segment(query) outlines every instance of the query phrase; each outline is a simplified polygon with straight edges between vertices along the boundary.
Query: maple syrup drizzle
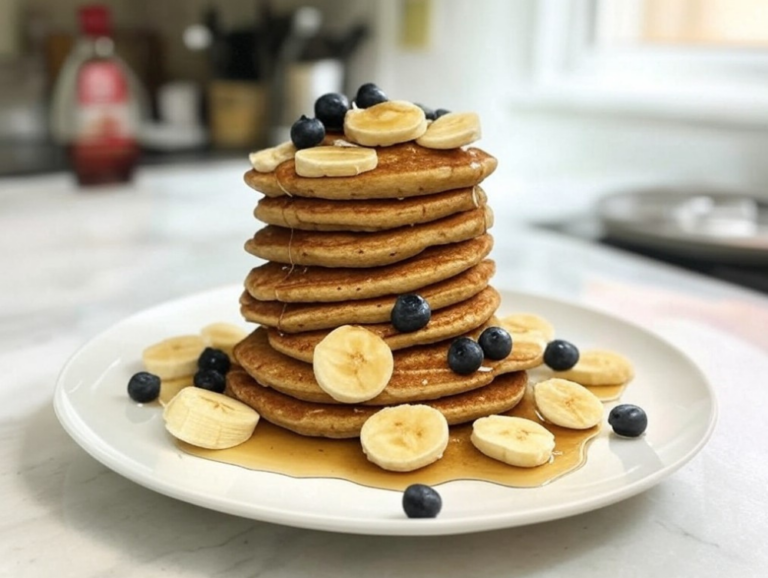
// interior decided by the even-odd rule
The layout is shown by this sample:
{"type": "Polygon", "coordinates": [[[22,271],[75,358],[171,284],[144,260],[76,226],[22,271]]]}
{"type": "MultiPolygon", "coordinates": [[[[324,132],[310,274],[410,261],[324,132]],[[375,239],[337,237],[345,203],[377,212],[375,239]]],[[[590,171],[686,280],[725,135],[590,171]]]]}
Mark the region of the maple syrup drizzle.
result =
{"type": "Polygon", "coordinates": [[[250,440],[234,448],[223,450],[207,450],[177,441],[178,446],[187,453],[207,459],[260,471],[282,474],[298,478],[337,478],[380,489],[403,490],[412,483],[435,485],[456,480],[474,480],[490,482],[511,487],[539,487],[580,467],[586,460],[588,442],[599,433],[599,426],[584,430],[573,430],[545,424],[536,413],[529,391],[518,406],[505,414],[528,418],[543,424],[555,435],[556,444],[551,461],[536,468],[523,468],[511,466],[485,456],[474,447],[470,440],[472,423],[451,427],[449,444],[442,458],[429,466],[407,473],[388,472],[369,462],[363,452],[358,438],[338,440],[305,437],[276,426],[262,419],[250,440]]]}

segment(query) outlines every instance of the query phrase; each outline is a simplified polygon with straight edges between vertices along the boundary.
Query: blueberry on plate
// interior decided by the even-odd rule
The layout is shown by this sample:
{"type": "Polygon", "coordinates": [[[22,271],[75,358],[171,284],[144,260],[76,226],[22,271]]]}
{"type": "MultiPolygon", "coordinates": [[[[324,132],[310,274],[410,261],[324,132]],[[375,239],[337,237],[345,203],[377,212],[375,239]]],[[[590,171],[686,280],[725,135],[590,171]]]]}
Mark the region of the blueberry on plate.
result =
{"type": "Polygon", "coordinates": [[[426,326],[431,318],[431,309],[427,300],[417,294],[407,294],[398,296],[391,312],[391,324],[400,332],[406,333],[416,331],[426,326]]]}
{"type": "Polygon", "coordinates": [[[440,117],[451,112],[451,111],[446,109],[440,108],[439,108],[435,110],[434,115],[435,120],[440,117]]]}
{"type": "Polygon", "coordinates": [[[418,107],[422,109],[425,114],[425,118],[428,120],[435,120],[436,116],[435,115],[435,111],[432,109],[424,105],[419,103],[415,103],[418,107]]]}
{"type": "Polygon", "coordinates": [[[318,98],[315,102],[314,109],[316,118],[322,122],[326,130],[339,131],[343,129],[345,115],[350,108],[349,100],[345,95],[338,93],[327,93],[318,98]]]}
{"type": "Polygon", "coordinates": [[[437,491],[431,487],[423,484],[412,484],[403,492],[402,504],[404,511],[409,518],[436,518],[442,507],[442,501],[441,497],[437,491]]]}
{"type": "Polygon", "coordinates": [[[301,149],[310,148],[319,145],[323,140],[325,136],[325,128],[322,122],[315,118],[309,118],[303,115],[292,126],[290,132],[291,140],[297,149],[301,149]]]}
{"type": "Polygon", "coordinates": [[[388,101],[386,94],[374,83],[366,83],[359,87],[355,99],[355,105],[359,108],[367,108],[380,103],[388,101]]]}
{"type": "Polygon", "coordinates": [[[161,381],[159,376],[143,371],[135,374],[130,378],[127,388],[128,394],[131,399],[139,403],[146,403],[155,400],[159,396],[161,385],[161,381]]]}
{"type": "Polygon", "coordinates": [[[206,347],[199,357],[198,360],[198,368],[201,370],[214,370],[224,375],[229,371],[231,364],[229,357],[224,351],[210,347],[206,347]]]}
{"type": "Polygon", "coordinates": [[[609,414],[608,421],[616,434],[627,437],[637,437],[641,435],[645,432],[648,423],[647,416],[644,410],[638,406],[631,404],[622,404],[613,408],[609,414]]]}
{"type": "Polygon", "coordinates": [[[223,393],[226,386],[226,381],[225,376],[217,371],[209,369],[203,369],[195,373],[193,380],[194,386],[203,389],[219,393],[223,393]]]}
{"type": "Polygon", "coordinates": [[[568,341],[562,340],[553,340],[547,344],[543,358],[545,364],[552,369],[556,371],[563,371],[571,369],[579,361],[579,351],[577,347],[568,341]]]}
{"type": "Polygon", "coordinates": [[[485,329],[479,337],[478,342],[483,351],[486,358],[493,360],[500,360],[505,358],[512,352],[512,339],[510,334],[502,327],[493,326],[485,329]]]}
{"type": "Polygon", "coordinates": [[[471,339],[466,337],[459,337],[450,344],[448,352],[448,366],[456,373],[462,375],[468,375],[478,370],[482,364],[484,357],[483,351],[480,345],[471,339]]]}

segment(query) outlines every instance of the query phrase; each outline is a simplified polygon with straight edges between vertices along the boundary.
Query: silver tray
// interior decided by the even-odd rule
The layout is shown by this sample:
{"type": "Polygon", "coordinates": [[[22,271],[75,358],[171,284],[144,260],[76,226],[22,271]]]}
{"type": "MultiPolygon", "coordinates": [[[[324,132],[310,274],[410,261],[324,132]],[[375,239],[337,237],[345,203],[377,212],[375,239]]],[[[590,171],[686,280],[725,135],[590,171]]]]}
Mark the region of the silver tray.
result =
{"type": "Polygon", "coordinates": [[[754,197],[719,191],[667,189],[651,189],[613,194],[598,200],[597,212],[607,236],[673,254],[697,258],[702,260],[753,265],[768,264],[768,206],[754,197]]]}

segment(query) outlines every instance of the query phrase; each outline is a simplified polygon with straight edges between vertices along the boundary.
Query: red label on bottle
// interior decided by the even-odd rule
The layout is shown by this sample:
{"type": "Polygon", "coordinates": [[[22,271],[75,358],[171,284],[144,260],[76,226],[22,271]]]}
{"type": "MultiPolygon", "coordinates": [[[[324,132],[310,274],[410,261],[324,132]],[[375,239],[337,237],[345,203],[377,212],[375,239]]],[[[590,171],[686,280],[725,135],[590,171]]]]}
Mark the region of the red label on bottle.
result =
{"type": "Polygon", "coordinates": [[[118,67],[114,62],[105,61],[88,63],[81,69],[78,80],[78,101],[81,105],[104,104],[116,104],[126,102],[128,94],[125,78],[118,67]]]}
{"type": "Polygon", "coordinates": [[[77,112],[78,120],[77,141],[133,140],[135,131],[130,114],[128,86],[124,74],[117,63],[109,61],[97,61],[84,64],[79,72],[77,82],[77,112]]]}
{"type": "Polygon", "coordinates": [[[138,155],[136,118],[126,76],[118,63],[107,60],[98,60],[84,63],[78,73],[76,87],[76,133],[70,149],[72,159],[79,181],[84,184],[123,181],[128,180],[138,155]]]}

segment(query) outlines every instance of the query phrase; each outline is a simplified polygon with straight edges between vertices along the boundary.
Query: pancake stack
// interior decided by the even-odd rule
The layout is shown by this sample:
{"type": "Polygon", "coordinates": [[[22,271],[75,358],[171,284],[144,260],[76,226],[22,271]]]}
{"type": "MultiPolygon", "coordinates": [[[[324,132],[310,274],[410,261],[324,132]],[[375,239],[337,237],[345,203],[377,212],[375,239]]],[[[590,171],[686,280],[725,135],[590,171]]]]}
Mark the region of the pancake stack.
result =
{"type": "MultiPolygon", "coordinates": [[[[358,436],[365,420],[384,406],[412,403],[428,404],[443,413],[450,425],[468,422],[484,416],[509,411],[523,397],[527,380],[524,369],[540,363],[539,352],[516,347],[511,356],[499,361],[485,360],[479,370],[463,376],[450,369],[446,356],[451,342],[460,335],[476,339],[483,329],[493,324],[501,296],[490,284],[496,266],[488,257],[494,243],[489,232],[494,220],[481,184],[496,168],[497,160],[476,147],[430,148],[410,139],[385,146],[370,145],[358,148],[375,150],[375,168],[349,176],[302,176],[301,157],[289,143],[263,152],[272,159],[245,174],[245,183],[262,194],[253,215],[264,224],[245,245],[246,252],[267,261],[249,272],[240,302],[243,317],[259,326],[233,350],[239,367],[228,374],[228,393],[255,408],[264,419],[303,435],[342,438],[358,436]],[[382,338],[393,352],[394,371],[382,394],[358,404],[339,403],[317,384],[312,366],[315,347],[331,331],[342,325],[360,325],[382,338]],[[424,296],[433,311],[428,325],[416,331],[401,333],[389,321],[397,296],[412,293],[424,296]]],[[[328,135],[311,153],[344,153],[354,147],[348,133],[328,135]]],[[[326,174],[338,173],[330,162],[326,174]]]]}

